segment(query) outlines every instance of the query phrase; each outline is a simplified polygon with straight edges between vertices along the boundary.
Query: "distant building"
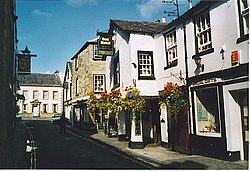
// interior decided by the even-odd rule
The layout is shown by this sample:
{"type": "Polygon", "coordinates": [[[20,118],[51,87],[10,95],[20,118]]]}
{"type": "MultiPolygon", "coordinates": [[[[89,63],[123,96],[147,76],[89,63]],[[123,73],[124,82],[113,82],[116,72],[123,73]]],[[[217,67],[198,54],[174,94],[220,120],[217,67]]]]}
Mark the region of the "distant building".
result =
{"type": "Polygon", "coordinates": [[[62,83],[57,72],[54,73],[56,74],[41,74],[37,73],[23,74],[18,74],[17,77],[20,87],[19,94],[23,95],[26,98],[23,100],[19,100],[20,113],[24,116],[31,117],[50,117],[54,114],[57,113],[61,113],[63,110],[62,99],[63,101],[63,90],[62,83]]]}

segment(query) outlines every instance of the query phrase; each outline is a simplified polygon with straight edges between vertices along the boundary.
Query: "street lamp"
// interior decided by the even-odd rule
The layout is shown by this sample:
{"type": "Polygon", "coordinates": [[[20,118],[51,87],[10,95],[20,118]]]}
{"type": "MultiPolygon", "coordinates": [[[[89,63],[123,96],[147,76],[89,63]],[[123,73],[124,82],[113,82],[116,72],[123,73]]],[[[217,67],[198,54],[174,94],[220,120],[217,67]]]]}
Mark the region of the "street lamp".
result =
{"type": "Polygon", "coordinates": [[[205,71],[204,70],[204,64],[201,63],[201,59],[200,56],[198,56],[194,58],[195,62],[196,66],[197,64],[197,69],[201,69],[201,72],[205,71]]]}

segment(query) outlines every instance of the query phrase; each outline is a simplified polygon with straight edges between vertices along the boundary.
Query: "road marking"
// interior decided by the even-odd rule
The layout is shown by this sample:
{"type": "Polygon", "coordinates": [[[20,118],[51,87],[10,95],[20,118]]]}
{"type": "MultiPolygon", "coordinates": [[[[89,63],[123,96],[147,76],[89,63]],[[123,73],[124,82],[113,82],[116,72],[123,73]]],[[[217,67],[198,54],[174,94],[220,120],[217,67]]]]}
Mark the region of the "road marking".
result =
{"type": "MultiPolygon", "coordinates": [[[[84,137],[73,132],[68,130],[66,130],[66,131],[75,136],[79,138],[87,141],[93,143],[98,146],[108,150],[109,151],[126,159],[136,163],[145,167],[149,169],[155,169],[155,167],[151,167],[142,163],[141,162],[142,162],[146,162],[145,161],[139,158],[136,159],[140,159],[138,160],[142,161],[140,162],[134,160],[133,160],[130,158],[120,154],[120,153],[117,152],[113,150],[108,148],[105,146],[98,143],[94,141],[84,137]]],[[[157,165],[147,161],[147,163],[150,163],[151,165],[155,166],[157,165]]],[[[159,166],[158,164],[157,166],[159,166]]]]}

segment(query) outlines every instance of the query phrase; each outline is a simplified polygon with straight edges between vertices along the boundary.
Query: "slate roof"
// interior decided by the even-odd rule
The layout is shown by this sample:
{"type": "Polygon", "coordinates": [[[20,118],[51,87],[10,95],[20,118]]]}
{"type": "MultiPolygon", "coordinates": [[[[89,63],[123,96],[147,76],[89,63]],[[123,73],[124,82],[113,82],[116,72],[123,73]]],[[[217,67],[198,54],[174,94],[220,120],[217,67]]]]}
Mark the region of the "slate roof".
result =
{"type": "Polygon", "coordinates": [[[28,74],[18,74],[17,77],[18,82],[19,80],[19,85],[22,86],[26,85],[27,86],[48,86],[55,87],[62,86],[62,83],[59,77],[58,77],[54,74],[47,74],[35,73],[32,73],[28,74]]]}
{"type": "Polygon", "coordinates": [[[163,29],[166,25],[165,23],[155,22],[141,22],[137,21],[123,20],[119,20],[111,19],[110,22],[110,28],[113,29],[114,29],[114,26],[116,26],[123,30],[123,31],[131,33],[141,33],[153,35],[154,33],[158,32],[163,29]]]}

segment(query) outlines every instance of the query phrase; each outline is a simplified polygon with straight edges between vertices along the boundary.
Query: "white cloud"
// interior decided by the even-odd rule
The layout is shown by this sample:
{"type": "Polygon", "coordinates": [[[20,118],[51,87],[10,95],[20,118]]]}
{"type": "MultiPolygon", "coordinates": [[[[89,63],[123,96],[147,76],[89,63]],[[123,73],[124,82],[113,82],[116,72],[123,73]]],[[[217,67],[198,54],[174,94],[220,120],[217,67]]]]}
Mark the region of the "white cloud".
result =
{"type": "Polygon", "coordinates": [[[149,18],[160,10],[162,11],[163,9],[164,8],[161,0],[143,0],[141,4],[137,4],[137,8],[140,12],[141,16],[145,18],[149,18]]]}
{"type": "Polygon", "coordinates": [[[97,3],[97,0],[65,0],[68,5],[74,7],[80,6],[86,4],[92,5],[97,3]]]}
{"type": "Polygon", "coordinates": [[[41,16],[45,16],[48,17],[53,15],[51,13],[43,12],[39,9],[36,9],[32,11],[33,16],[34,15],[41,16]]]}

